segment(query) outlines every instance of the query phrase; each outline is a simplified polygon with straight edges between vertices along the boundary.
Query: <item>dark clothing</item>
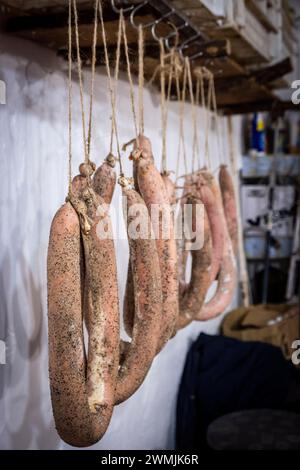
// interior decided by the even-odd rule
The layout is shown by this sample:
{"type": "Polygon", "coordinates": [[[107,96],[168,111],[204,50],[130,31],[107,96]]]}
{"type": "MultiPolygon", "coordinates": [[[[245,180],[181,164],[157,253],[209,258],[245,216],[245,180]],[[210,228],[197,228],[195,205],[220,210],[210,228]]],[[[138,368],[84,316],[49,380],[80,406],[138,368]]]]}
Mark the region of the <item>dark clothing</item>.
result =
{"type": "Polygon", "coordinates": [[[290,362],[285,360],[280,349],[269,344],[258,342],[245,342],[222,336],[212,336],[201,333],[191,347],[187,357],[179,390],[177,405],[176,447],[181,450],[205,448],[206,444],[206,433],[208,425],[218,417],[238,410],[266,408],[270,409],[287,409],[287,399],[291,385],[300,382],[299,372],[290,362]]]}

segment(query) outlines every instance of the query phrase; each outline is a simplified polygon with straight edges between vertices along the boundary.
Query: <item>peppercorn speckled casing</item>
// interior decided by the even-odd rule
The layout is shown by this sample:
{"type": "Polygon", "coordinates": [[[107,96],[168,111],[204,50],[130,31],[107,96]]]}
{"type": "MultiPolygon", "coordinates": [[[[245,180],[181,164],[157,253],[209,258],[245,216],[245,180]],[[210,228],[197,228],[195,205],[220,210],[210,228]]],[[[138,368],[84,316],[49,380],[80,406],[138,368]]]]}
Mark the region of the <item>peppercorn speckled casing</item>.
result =
{"type": "Polygon", "coordinates": [[[212,299],[206,304],[205,303],[195,319],[202,321],[205,321],[215,317],[223,313],[230,304],[232,300],[236,286],[237,280],[236,264],[233,252],[231,241],[226,226],[225,233],[226,231],[225,238],[224,249],[221,267],[218,278],[218,282],[217,289],[212,299]]]}
{"type": "Polygon", "coordinates": [[[186,248],[186,241],[185,234],[183,229],[184,215],[184,209],[187,202],[188,196],[195,193],[195,174],[191,175],[186,175],[184,180],[184,184],[180,202],[181,210],[177,217],[177,224],[180,224],[181,230],[180,237],[178,237],[176,241],[177,247],[177,269],[178,273],[179,293],[179,299],[181,299],[184,294],[187,287],[186,282],[186,266],[189,252],[186,248]]]}
{"type": "Polygon", "coordinates": [[[210,229],[212,238],[213,256],[211,267],[211,282],[213,282],[219,272],[223,255],[223,249],[225,240],[224,225],[226,225],[219,187],[212,174],[205,170],[198,171],[197,180],[197,192],[206,209],[210,225],[210,229]]]}
{"type": "MultiPolygon", "coordinates": [[[[177,258],[177,250],[174,229],[174,225],[170,218],[169,235],[165,240],[161,235],[162,229],[161,219],[158,223],[159,236],[156,240],[156,244],[160,263],[162,286],[163,308],[161,323],[161,330],[160,339],[158,345],[158,353],[169,339],[173,333],[177,320],[179,312],[178,297],[177,258]]],[[[140,140],[141,157],[137,161],[137,176],[139,189],[148,209],[151,218],[151,205],[155,205],[169,206],[169,200],[165,185],[160,173],[154,165],[152,153],[150,154],[151,145],[149,139],[143,136],[142,144],[140,140]],[[144,151],[144,144],[146,149],[144,151]]],[[[152,217],[151,221],[153,225],[152,217]]]]}
{"type": "MultiPolygon", "coordinates": [[[[204,219],[203,224],[203,248],[191,250],[192,261],[191,278],[183,296],[180,300],[180,314],[177,323],[177,329],[180,329],[188,325],[198,314],[204,303],[206,295],[211,283],[211,278],[212,248],[210,228],[207,214],[204,207],[203,215],[204,219]]],[[[190,200],[187,200],[188,203],[195,204],[202,204],[201,200],[194,197],[190,200]]]]}
{"type": "MultiPolygon", "coordinates": [[[[131,343],[125,347],[120,346],[124,357],[119,370],[116,392],[115,402],[119,403],[130,397],[139,387],[142,383],[149,369],[156,354],[159,338],[161,326],[160,326],[162,306],[162,296],[160,266],[155,241],[151,236],[150,230],[148,236],[144,238],[131,238],[128,232],[128,237],[130,253],[130,261],[132,273],[135,315],[131,343]]],[[[140,207],[144,206],[144,220],[149,228],[150,226],[150,220],[148,212],[144,202],[140,195],[135,190],[124,187],[123,194],[127,199],[127,211],[137,203],[140,207]]],[[[127,220],[127,229],[134,218],[134,216],[129,213],[127,220]]]]}
{"type": "Polygon", "coordinates": [[[207,183],[214,196],[217,205],[221,206],[220,221],[223,228],[224,239],[221,265],[218,278],[218,282],[216,291],[212,298],[205,304],[204,304],[196,318],[198,320],[207,320],[215,317],[224,312],[229,305],[233,297],[237,279],[236,264],[233,252],[231,240],[228,231],[222,204],[222,198],[220,189],[218,184],[212,175],[206,171],[204,171],[199,174],[199,178],[198,182],[200,186],[207,183]]]}
{"type": "Polygon", "coordinates": [[[112,165],[108,160],[104,160],[102,164],[98,167],[94,174],[93,179],[93,187],[95,191],[98,195],[102,197],[102,198],[106,204],[110,204],[112,199],[115,188],[116,182],[116,173],[112,165]]]}
{"type": "Polygon", "coordinates": [[[48,289],[48,320],[49,342],[49,373],[52,404],[56,428],[61,438],[70,445],[81,447],[93,445],[104,435],[110,421],[113,406],[107,404],[99,407],[96,413],[92,413],[89,406],[86,385],[86,359],[83,336],[82,291],[82,279],[80,269],[80,228],[78,216],[69,201],[59,209],[52,222],[49,241],[47,265],[48,289]]]}
{"type": "Polygon", "coordinates": [[[85,261],[85,282],[87,294],[88,326],[88,334],[87,389],[91,411],[96,411],[100,405],[110,405],[114,403],[114,396],[119,360],[119,308],[117,272],[114,243],[110,219],[107,209],[107,205],[101,197],[95,193],[93,188],[89,187],[82,193],[81,198],[86,205],[90,228],[88,232],[82,231],[85,261]],[[102,224],[104,230],[100,230],[102,224]],[[105,233],[104,226],[107,230],[105,233]]]}
{"type": "Polygon", "coordinates": [[[172,205],[176,204],[176,192],[175,183],[173,182],[168,174],[162,173],[161,175],[167,192],[169,203],[172,205]]]}

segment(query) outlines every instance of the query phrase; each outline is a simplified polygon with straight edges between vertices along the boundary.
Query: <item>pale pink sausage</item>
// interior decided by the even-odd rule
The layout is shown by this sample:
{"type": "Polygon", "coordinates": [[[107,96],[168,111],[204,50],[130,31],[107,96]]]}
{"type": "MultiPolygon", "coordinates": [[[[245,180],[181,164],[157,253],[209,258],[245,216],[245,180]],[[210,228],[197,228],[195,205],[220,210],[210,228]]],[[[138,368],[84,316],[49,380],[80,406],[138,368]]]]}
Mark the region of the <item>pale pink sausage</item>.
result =
{"type": "Polygon", "coordinates": [[[176,204],[176,191],[175,184],[171,179],[168,173],[162,173],[161,175],[167,192],[169,203],[172,205],[176,204]]]}
{"type": "Polygon", "coordinates": [[[222,209],[220,213],[220,222],[223,228],[224,240],[221,267],[218,278],[218,282],[217,289],[214,295],[202,308],[197,316],[197,320],[207,320],[216,316],[224,312],[231,302],[233,297],[237,278],[236,265],[233,253],[231,241],[229,236],[226,222],[222,205],[222,201],[220,189],[213,176],[206,172],[202,172],[199,178],[199,185],[208,185],[214,196],[215,200],[217,206],[221,206],[222,209]]]}
{"type": "MultiPolygon", "coordinates": [[[[162,297],[160,267],[155,241],[151,236],[151,231],[146,238],[137,238],[135,239],[130,237],[130,226],[138,215],[137,213],[133,214],[129,212],[128,223],[128,236],[130,252],[130,260],[132,273],[135,308],[135,319],[132,332],[132,340],[130,344],[126,343],[121,345],[121,349],[123,361],[120,366],[116,390],[115,403],[119,403],[127,399],[137,390],[144,380],[149,369],[156,354],[159,340],[162,305],[162,297]]],[[[150,221],[148,211],[142,198],[136,191],[125,187],[122,194],[127,198],[127,208],[130,212],[134,206],[138,204],[138,210],[142,214],[146,224],[150,228],[150,221]]]]}
{"type": "Polygon", "coordinates": [[[236,198],[234,186],[231,174],[230,174],[226,165],[221,165],[219,175],[219,182],[222,195],[223,206],[229,234],[232,242],[232,245],[235,256],[237,256],[238,244],[238,222],[237,213],[236,198]]]}
{"type": "Polygon", "coordinates": [[[213,297],[208,303],[204,305],[195,319],[203,321],[213,318],[223,313],[232,301],[237,281],[236,266],[232,246],[231,241],[226,228],[225,227],[226,236],[221,268],[218,279],[218,283],[216,292],[213,297]]]}
{"type": "MultiPolygon", "coordinates": [[[[180,314],[177,323],[177,329],[180,329],[186,326],[197,317],[204,303],[206,295],[211,283],[211,275],[212,251],[211,236],[208,218],[205,208],[204,213],[203,227],[200,227],[200,231],[203,228],[203,248],[191,250],[192,260],[192,264],[191,279],[187,287],[183,296],[180,300],[180,314]]],[[[192,201],[186,201],[195,204],[202,204],[202,202],[196,198],[192,198],[192,201]]]]}
{"type": "Polygon", "coordinates": [[[96,410],[100,405],[110,405],[114,403],[114,395],[119,357],[119,309],[117,275],[115,252],[111,225],[106,203],[95,193],[92,187],[88,186],[79,197],[79,201],[71,198],[71,203],[81,218],[83,211],[86,221],[82,225],[82,234],[85,262],[85,268],[86,308],[88,312],[88,329],[89,335],[88,348],[87,381],[88,401],[92,411],[96,410]]]}
{"type": "Polygon", "coordinates": [[[88,402],[88,395],[86,385],[86,361],[83,337],[83,319],[82,310],[80,260],[80,227],[78,217],[70,203],[66,203],[59,209],[54,218],[51,227],[48,250],[47,267],[48,289],[48,320],[49,354],[49,372],[52,406],[57,432],[64,441],[71,445],[80,447],[93,445],[102,437],[108,426],[114,406],[107,404],[99,407],[95,413],[91,412],[88,402]]]}
{"type": "Polygon", "coordinates": [[[156,241],[157,250],[160,262],[162,285],[163,307],[161,326],[161,332],[158,350],[162,348],[171,336],[173,332],[179,314],[178,305],[177,255],[176,243],[174,229],[174,225],[170,217],[169,230],[165,239],[162,236],[162,222],[161,218],[164,207],[168,211],[170,210],[169,199],[163,180],[159,172],[154,165],[150,141],[144,137],[139,139],[139,148],[141,152],[141,156],[136,160],[137,164],[137,176],[139,189],[149,211],[153,228],[158,237],[156,241]],[[155,222],[152,210],[154,205],[158,212],[159,218],[155,222]]]}
{"type": "Polygon", "coordinates": [[[184,220],[184,216],[185,206],[189,195],[195,194],[195,190],[194,175],[187,175],[185,177],[183,190],[180,202],[180,206],[181,210],[178,215],[176,223],[180,228],[177,240],[177,266],[178,272],[179,292],[179,296],[182,297],[187,287],[185,278],[186,270],[186,265],[188,257],[189,252],[186,248],[186,241],[183,224],[184,220]]]}
{"type": "Polygon", "coordinates": [[[114,169],[115,165],[115,160],[112,155],[108,155],[102,164],[98,168],[95,172],[93,178],[93,187],[96,193],[103,199],[106,204],[110,204],[112,199],[115,187],[116,181],[116,173],[114,169]]]}
{"type": "Polygon", "coordinates": [[[221,197],[217,197],[217,193],[213,189],[217,187],[218,188],[217,184],[212,175],[207,171],[203,170],[203,171],[198,172],[197,185],[197,192],[206,209],[209,221],[213,248],[213,258],[211,268],[211,281],[214,281],[220,269],[223,253],[223,249],[225,240],[224,225],[224,214],[222,204],[221,197]]]}

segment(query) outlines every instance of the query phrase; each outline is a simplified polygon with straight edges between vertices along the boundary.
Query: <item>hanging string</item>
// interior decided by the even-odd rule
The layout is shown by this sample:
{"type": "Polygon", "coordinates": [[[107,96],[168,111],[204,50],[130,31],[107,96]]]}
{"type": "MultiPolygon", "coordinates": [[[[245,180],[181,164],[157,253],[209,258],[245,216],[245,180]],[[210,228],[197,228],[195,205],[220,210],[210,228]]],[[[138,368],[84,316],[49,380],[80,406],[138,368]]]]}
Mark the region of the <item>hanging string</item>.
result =
{"type": "Polygon", "coordinates": [[[114,128],[112,125],[111,134],[111,142],[110,147],[112,152],[113,141],[114,129],[115,126],[115,133],[116,137],[117,149],[119,160],[121,157],[121,153],[119,141],[118,136],[117,124],[116,111],[116,107],[117,87],[119,78],[120,56],[122,37],[122,19],[120,15],[119,19],[118,32],[117,41],[116,56],[115,60],[114,79],[114,89],[113,87],[114,92],[113,97],[114,95],[114,118],[115,124],[114,128]]]}
{"type": "Polygon", "coordinates": [[[170,64],[168,77],[167,94],[165,102],[165,113],[164,126],[165,138],[166,140],[166,135],[168,123],[168,119],[169,107],[171,96],[171,91],[173,79],[173,77],[175,74],[176,61],[175,52],[175,48],[172,48],[170,54],[170,64]]]}
{"type": "Polygon", "coordinates": [[[176,85],[177,89],[177,93],[178,93],[180,98],[179,105],[179,139],[177,159],[176,168],[176,179],[178,178],[179,170],[179,166],[181,151],[181,147],[182,145],[183,158],[184,162],[185,174],[188,173],[186,153],[185,143],[184,128],[184,107],[186,94],[187,71],[184,63],[183,76],[182,92],[180,94],[179,85],[179,77],[176,85]]]}
{"type": "MultiPolygon", "coordinates": [[[[205,127],[206,129],[206,124],[207,114],[205,108],[205,100],[204,81],[202,68],[199,68],[199,77],[200,87],[201,103],[201,107],[203,112],[205,127]]],[[[199,169],[201,166],[201,162],[199,157],[199,169]]],[[[206,152],[206,149],[205,150],[206,152]]]]}
{"type": "Polygon", "coordinates": [[[217,103],[216,98],[215,83],[213,73],[211,76],[212,102],[213,111],[216,125],[216,127],[215,125],[217,137],[218,154],[219,156],[219,164],[222,164],[223,160],[222,153],[222,147],[220,130],[219,125],[219,118],[217,110],[217,103]]]}
{"type": "Polygon", "coordinates": [[[142,135],[144,134],[144,99],[143,95],[144,87],[144,37],[143,28],[140,23],[138,31],[138,55],[139,59],[138,72],[138,88],[139,92],[138,94],[139,116],[139,134],[142,135]]]}
{"type": "Polygon", "coordinates": [[[128,40],[127,42],[126,26],[124,18],[123,10],[121,8],[120,13],[121,21],[123,34],[124,48],[126,60],[127,68],[127,72],[130,88],[130,96],[131,106],[133,117],[135,133],[135,135],[137,143],[138,143],[138,132],[137,119],[135,107],[135,103],[134,90],[133,82],[131,73],[131,69],[129,57],[128,40]]]}
{"type": "Polygon", "coordinates": [[[102,0],[100,0],[99,5],[99,13],[101,25],[102,32],[102,36],[104,48],[104,54],[106,70],[107,74],[111,105],[112,116],[111,119],[112,122],[111,127],[110,154],[114,153],[113,152],[113,138],[115,134],[116,140],[116,144],[119,164],[120,170],[120,174],[124,174],[123,173],[121,158],[121,154],[118,133],[116,115],[116,84],[118,79],[120,56],[120,48],[121,42],[122,30],[121,15],[119,21],[118,33],[116,53],[115,78],[115,86],[113,86],[110,68],[109,62],[106,33],[104,23],[103,15],[102,0]]]}
{"type": "Polygon", "coordinates": [[[89,163],[89,155],[87,149],[85,118],[84,107],[83,92],[82,69],[80,53],[79,35],[78,26],[78,16],[77,9],[76,0],[73,0],[73,4],[75,28],[75,34],[77,54],[77,62],[79,82],[80,94],[80,100],[82,120],[82,129],[84,148],[85,163],[89,163]]]}
{"type": "Polygon", "coordinates": [[[206,116],[205,125],[206,123],[205,130],[205,164],[206,162],[208,168],[211,168],[210,154],[209,151],[209,131],[211,127],[211,104],[212,90],[212,86],[210,76],[208,78],[208,84],[207,101],[206,112],[206,116]]]}
{"type": "Polygon", "coordinates": [[[188,83],[190,99],[192,107],[192,111],[193,131],[193,139],[192,160],[192,174],[194,171],[195,164],[196,150],[196,136],[197,128],[196,130],[197,125],[196,118],[196,110],[194,96],[191,69],[190,61],[187,56],[185,59],[186,64],[187,74],[188,83]]]}
{"type": "Polygon", "coordinates": [[[198,124],[198,112],[199,108],[200,90],[200,80],[199,76],[197,76],[196,85],[195,106],[195,112],[194,129],[193,150],[193,154],[197,155],[198,157],[198,166],[200,169],[200,156],[199,145],[198,124]]]}
{"type": "Polygon", "coordinates": [[[68,17],[68,189],[70,195],[72,191],[72,0],[69,0],[68,17]]]}
{"type": "Polygon", "coordinates": [[[226,159],[224,156],[223,162],[227,164],[230,171],[233,172],[234,169],[232,165],[232,160],[230,154],[230,148],[228,144],[228,138],[227,140],[228,132],[228,121],[223,116],[222,123],[223,121],[222,132],[222,141],[225,147],[225,141],[226,143],[226,159]]]}
{"type": "Polygon", "coordinates": [[[161,170],[163,173],[166,172],[166,132],[165,123],[166,105],[165,100],[166,102],[165,87],[165,55],[163,39],[161,37],[159,41],[160,49],[160,77],[161,99],[161,116],[162,138],[162,147],[161,166],[161,170]]]}
{"type": "Polygon", "coordinates": [[[180,142],[181,122],[181,118],[180,114],[181,104],[181,95],[179,77],[179,67],[176,66],[176,63],[175,65],[175,70],[174,68],[175,76],[175,81],[177,98],[179,105],[179,114],[178,112],[179,118],[179,139],[177,156],[176,167],[175,175],[176,179],[177,180],[179,172],[180,150],[180,142]]]}
{"type": "Polygon", "coordinates": [[[91,79],[90,94],[89,117],[88,129],[87,148],[87,152],[90,159],[91,132],[92,134],[92,117],[93,103],[94,87],[95,75],[96,55],[97,35],[98,23],[97,18],[98,20],[98,6],[99,0],[95,0],[94,9],[94,28],[93,33],[92,54],[92,58],[91,79]]]}

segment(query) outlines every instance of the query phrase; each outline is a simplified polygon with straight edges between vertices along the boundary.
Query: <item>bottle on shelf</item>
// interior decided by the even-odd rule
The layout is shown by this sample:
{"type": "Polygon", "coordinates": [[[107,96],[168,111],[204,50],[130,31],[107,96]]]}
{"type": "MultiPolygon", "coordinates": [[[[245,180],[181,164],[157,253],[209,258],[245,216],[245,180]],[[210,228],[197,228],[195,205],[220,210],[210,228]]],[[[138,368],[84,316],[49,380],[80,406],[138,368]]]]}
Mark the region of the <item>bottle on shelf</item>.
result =
{"type": "Polygon", "coordinates": [[[263,115],[262,113],[254,113],[254,115],[252,121],[252,132],[251,147],[251,151],[252,155],[254,153],[260,156],[260,155],[264,155],[265,151],[266,140],[265,125],[263,115]]]}
{"type": "Polygon", "coordinates": [[[277,154],[285,154],[289,153],[290,127],[289,122],[287,119],[283,119],[283,117],[280,117],[278,121],[277,128],[278,135],[277,148],[275,149],[277,154]]]}
{"type": "Polygon", "coordinates": [[[274,123],[272,120],[271,114],[268,114],[268,117],[266,123],[266,154],[269,155],[273,155],[274,153],[274,144],[275,136],[274,123]]]}

